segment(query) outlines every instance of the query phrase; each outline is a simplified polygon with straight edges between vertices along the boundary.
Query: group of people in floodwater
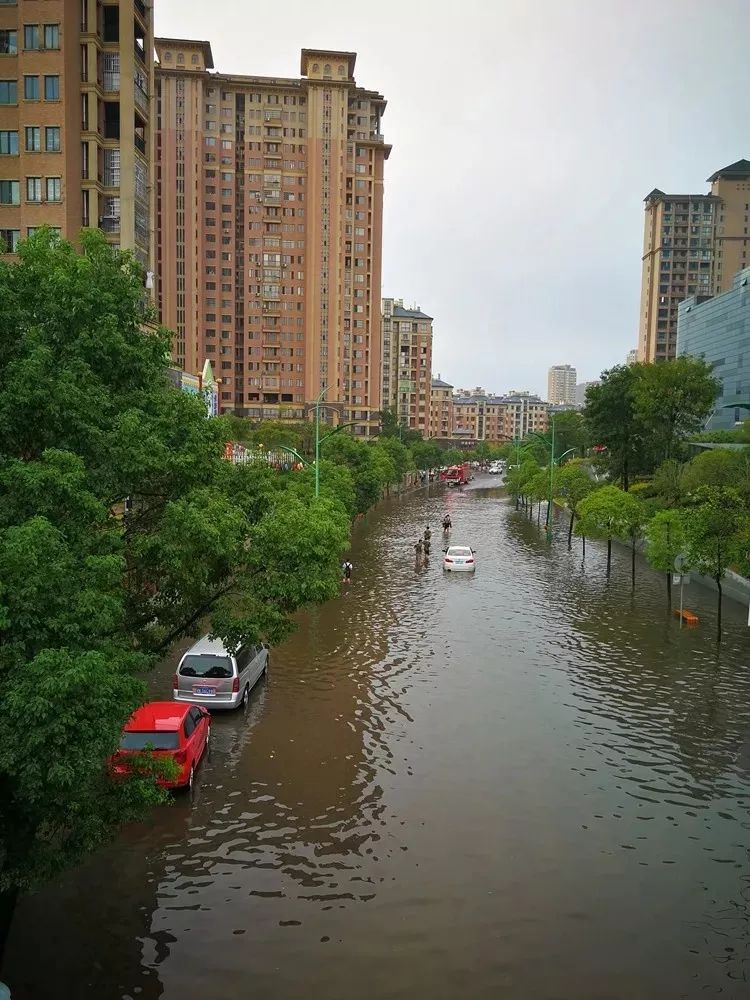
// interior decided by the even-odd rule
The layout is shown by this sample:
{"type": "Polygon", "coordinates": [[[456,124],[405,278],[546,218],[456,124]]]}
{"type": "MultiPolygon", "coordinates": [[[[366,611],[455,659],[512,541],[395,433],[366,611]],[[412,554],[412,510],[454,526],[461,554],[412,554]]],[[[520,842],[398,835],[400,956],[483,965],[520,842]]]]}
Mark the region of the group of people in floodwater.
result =
{"type": "MultiPolygon", "coordinates": [[[[414,545],[416,562],[419,564],[424,560],[428,559],[431,551],[431,528],[427,525],[422,538],[418,539],[417,543],[414,545]]],[[[448,534],[452,527],[452,522],[449,514],[446,513],[442,521],[444,535],[448,534]]]]}

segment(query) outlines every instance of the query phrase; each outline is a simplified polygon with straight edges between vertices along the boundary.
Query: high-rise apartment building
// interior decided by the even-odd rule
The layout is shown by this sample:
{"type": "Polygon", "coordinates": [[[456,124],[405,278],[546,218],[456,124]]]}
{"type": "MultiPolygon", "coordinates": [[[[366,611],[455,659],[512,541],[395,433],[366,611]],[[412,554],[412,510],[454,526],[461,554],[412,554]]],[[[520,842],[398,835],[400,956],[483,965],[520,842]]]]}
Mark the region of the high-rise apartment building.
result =
{"type": "Polygon", "coordinates": [[[551,366],[548,371],[548,401],[552,404],[573,404],[575,400],[575,390],[577,375],[576,369],[568,364],[551,366]]]}
{"type": "Polygon", "coordinates": [[[734,274],[747,264],[748,234],[750,211],[750,161],[742,159],[716,172],[708,178],[711,188],[708,194],[667,194],[656,188],[646,197],[638,349],[638,360],[650,362],[672,359],[676,352],[678,302],[692,295],[715,295],[731,288],[734,274]]]}
{"type": "Polygon", "coordinates": [[[591,386],[595,386],[600,384],[600,380],[592,380],[577,384],[575,388],[575,397],[574,401],[576,406],[581,409],[585,408],[586,404],[586,391],[591,386]]]}
{"type": "Polygon", "coordinates": [[[417,430],[426,438],[430,431],[432,374],[431,370],[433,333],[432,319],[418,307],[404,308],[403,299],[383,298],[382,303],[382,408],[391,410],[403,426],[417,430]]]}
{"type": "Polygon", "coordinates": [[[453,386],[442,380],[439,375],[431,380],[431,392],[429,438],[448,438],[452,436],[454,423],[453,400],[453,386]]]}
{"type": "Polygon", "coordinates": [[[0,0],[0,235],[7,250],[14,250],[18,240],[45,224],[75,242],[82,227],[101,227],[113,244],[133,251],[147,270],[150,264],[152,206],[150,106],[153,76],[153,30],[151,5],[139,0],[0,0]]]}
{"type": "Polygon", "coordinates": [[[176,331],[175,355],[180,366],[195,371],[208,357],[221,384],[220,409],[258,419],[303,418],[321,395],[330,419],[355,423],[355,434],[376,435],[381,404],[381,318],[380,301],[384,162],[390,151],[380,130],[386,102],[381,94],[357,86],[354,79],[355,53],[303,49],[299,79],[215,74],[209,42],[156,38],[156,118],[157,299],[162,322],[176,331]]]}

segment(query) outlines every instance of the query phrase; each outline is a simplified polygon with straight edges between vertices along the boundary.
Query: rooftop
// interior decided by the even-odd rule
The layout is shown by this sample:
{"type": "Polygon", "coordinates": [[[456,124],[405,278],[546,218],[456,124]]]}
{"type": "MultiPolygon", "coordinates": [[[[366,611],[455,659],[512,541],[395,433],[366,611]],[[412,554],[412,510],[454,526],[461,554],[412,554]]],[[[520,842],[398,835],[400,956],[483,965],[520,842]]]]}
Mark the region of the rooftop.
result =
{"type": "Polygon", "coordinates": [[[721,178],[746,179],[750,179],[750,161],[746,159],[741,159],[717,171],[708,178],[707,182],[711,183],[721,178]]]}
{"type": "Polygon", "coordinates": [[[357,54],[354,52],[331,50],[312,48],[302,48],[301,53],[300,72],[305,76],[307,71],[306,60],[310,57],[315,56],[319,56],[324,62],[326,58],[339,59],[346,59],[348,64],[348,72],[350,77],[353,76],[354,67],[356,62],[357,54]]]}
{"type": "Polygon", "coordinates": [[[214,68],[212,53],[210,42],[203,40],[192,40],[164,37],[157,37],[153,40],[158,53],[159,48],[166,47],[176,47],[180,46],[192,49],[198,49],[202,51],[204,58],[205,67],[210,69],[214,68]]]}
{"type": "Polygon", "coordinates": [[[452,385],[442,380],[438,377],[439,378],[433,378],[431,383],[433,388],[448,388],[452,389],[453,387],[452,385]]]}
{"type": "Polygon", "coordinates": [[[418,307],[412,309],[408,309],[398,305],[394,305],[392,315],[395,318],[409,318],[431,320],[434,318],[422,312],[418,307]]]}

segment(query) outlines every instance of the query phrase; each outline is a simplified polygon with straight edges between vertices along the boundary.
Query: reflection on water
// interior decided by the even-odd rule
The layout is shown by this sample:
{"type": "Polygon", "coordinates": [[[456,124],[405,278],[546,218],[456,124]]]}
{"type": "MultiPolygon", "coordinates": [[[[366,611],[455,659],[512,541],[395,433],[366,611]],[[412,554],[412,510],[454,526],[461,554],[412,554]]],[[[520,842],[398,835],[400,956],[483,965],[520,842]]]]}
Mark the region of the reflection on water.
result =
{"type": "MultiPolygon", "coordinates": [[[[269,677],[256,691],[248,714],[215,717],[211,750],[192,802],[183,797],[44,892],[23,902],[12,934],[5,973],[18,998],[152,998],[321,997],[330,998],[569,997],[584,998],[745,997],[750,969],[750,671],[743,611],[730,608],[725,642],[719,652],[713,642],[713,596],[695,591],[688,602],[707,624],[682,632],[666,613],[663,580],[640,564],[636,594],[629,585],[629,553],[616,550],[609,582],[600,548],[589,542],[583,564],[578,541],[569,552],[562,518],[550,552],[542,532],[491,488],[444,493],[435,487],[372,514],[354,541],[354,580],[338,600],[301,616],[297,635],[273,653],[269,677]],[[451,542],[477,548],[477,575],[442,577],[439,522],[446,507],[454,520],[451,542]],[[412,546],[429,520],[434,530],[432,560],[415,568],[412,546]]],[[[158,692],[169,687],[170,663],[153,681],[158,692]]]]}

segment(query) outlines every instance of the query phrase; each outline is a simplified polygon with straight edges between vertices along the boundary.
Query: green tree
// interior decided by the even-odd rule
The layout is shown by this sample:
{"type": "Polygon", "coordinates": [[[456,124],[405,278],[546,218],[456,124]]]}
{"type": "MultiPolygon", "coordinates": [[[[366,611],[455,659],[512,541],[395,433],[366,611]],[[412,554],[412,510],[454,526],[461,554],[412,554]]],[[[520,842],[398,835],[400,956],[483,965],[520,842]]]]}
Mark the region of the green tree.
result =
{"type": "Polygon", "coordinates": [[[678,555],[684,554],[686,545],[683,511],[671,508],[659,511],[649,521],[646,532],[646,557],[653,568],[664,573],[666,577],[667,600],[668,608],[671,609],[672,601],[672,574],[675,568],[675,561],[678,555]]]}
{"type": "Polygon", "coordinates": [[[702,486],[724,487],[729,486],[738,486],[744,472],[745,458],[741,452],[720,448],[703,450],[690,461],[685,468],[684,477],[685,494],[695,491],[702,486]]]}
{"type": "Polygon", "coordinates": [[[702,359],[686,356],[679,356],[665,363],[640,365],[640,377],[635,380],[633,388],[636,411],[652,440],[655,455],[665,459],[674,458],[676,444],[689,434],[698,431],[712,411],[721,386],[713,374],[711,366],[702,359]]]}
{"type": "Polygon", "coordinates": [[[620,506],[618,532],[619,537],[630,542],[631,550],[631,577],[632,589],[635,590],[636,572],[636,545],[641,536],[647,520],[647,513],[643,503],[633,495],[623,492],[620,498],[620,506]]]}
{"type": "Polygon", "coordinates": [[[612,539],[620,536],[622,528],[623,497],[627,495],[615,486],[607,485],[594,490],[578,504],[578,519],[575,530],[577,534],[592,538],[607,539],[607,577],[611,573],[611,553],[612,539]]]}
{"type": "Polygon", "coordinates": [[[580,466],[573,464],[566,464],[556,473],[555,484],[556,495],[565,499],[570,515],[568,535],[568,549],[572,544],[572,537],[575,518],[581,501],[593,491],[594,484],[590,477],[580,466]]]}
{"type": "Polygon", "coordinates": [[[516,502],[516,510],[522,502],[526,507],[526,499],[528,495],[528,485],[532,479],[539,471],[539,466],[528,454],[521,454],[521,464],[510,468],[505,480],[506,487],[516,502]]]}
{"type": "Polygon", "coordinates": [[[534,473],[525,483],[525,487],[526,495],[530,498],[532,505],[532,511],[534,502],[538,503],[537,516],[538,523],[540,522],[542,502],[548,498],[549,492],[549,471],[546,469],[537,469],[534,473]]]}
{"type": "Polygon", "coordinates": [[[447,463],[446,454],[440,447],[430,440],[414,442],[409,448],[413,461],[417,468],[421,470],[425,470],[437,468],[447,463]]]}
{"type": "Polygon", "coordinates": [[[441,458],[440,465],[451,466],[460,464],[466,461],[466,454],[458,448],[449,448],[441,453],[441,458]]]}
{"type": "Polygon", "coordinates": [[[378,465],[376,454],[367,443],[343,432],[332,436],[321,443],[321,455],[335,463],[349,467],[352,474],[356,498],[357,513],[365,513],[380,500],[385,483],[381,477],[383,473],[383,464],[378,465]]]}
{"type": "Polygon", "coordinates": [[[699,572],[714,579],[717,587],[717,639],[721,642],[722,626],[722,581],[728,567],[741,558],[747,546],[748,520],[747,509],[738,492],[730,487],[716,486],[700,486],[694,494],[695,505],[685,509],[684,521],[689,563],[699,572]]]}
{"type": "Polygon", "coordinates": [[[587,387],[585,420],[591,445],[606,448],[600,460],[612,478],[620,482],[625,491],[628,487],[631,475],[648,466],[647,433],[641,416],[636,407],[636,387],[642,375],[643,365],[628,365],[615,367],[602,373],[600,384],[587,387]]]}
{"type": "Polygon", "coordinates": [[[398,418],[395,412],[390,409],[386,408],[380,412],[380,426],[379,435],[382,437],[394,437],[399,439],[406,445],[417,442],[422,440],[422,436],[417,430],[409,428],[405,423],[399,422],[398,418]]]}
{"type": "Polygon", "coordinates": [[[396,438],[392,437],[380,439],[373,443],[373,447],[381,447],[389,456],[393,464],[395,471],[395,478],[392,482],[400,484],[407,472],[414,468],[414,461],[412,451],[396,438]]]}
{"type": "Polygon", "coordinates": [[[560,411],[555,416],[555,450],[556,456],[563,455],[567,450],[574,449],[575,456],[584,457],[588,445],[588,433],[584,416],[579,410],[560,411]]]}
{"type": "Polygon", "coordinates": [[[100,232],[84,232],[80,252],[44,231],[19,246],[18,262],[0,261],[0,754],[0,907],[7,923],[16,893],[66,866],[105,839],[118,822],[141,815],[160,795],[148,776],[112,783],[106,762],[131,711],[148,696],[142,672],[179,637],[207,629],[234,645],[241,639],[277,641],[291,629],[291,613],[301,605],[338,594],[340,556],[347,542],[349,519],[341,503],[325,495],[317,501],[286,488],[290,480],[257,466],[234,466],[222,458],[229,429],[224,418],[209,419],[202,401],[172,387],[167,376],[168,335],[154,327],[147,330],[141,269],[129,254],[113,251],[100,232]]]}
{"type": "Polygon", "coordinates": [[[652,488],[653,493],[669,506],[677,506],[682,503],[689,489],[686,483],[686,465],[674,459],[669,459],[661,463],[653,475],[652,488]]]}

